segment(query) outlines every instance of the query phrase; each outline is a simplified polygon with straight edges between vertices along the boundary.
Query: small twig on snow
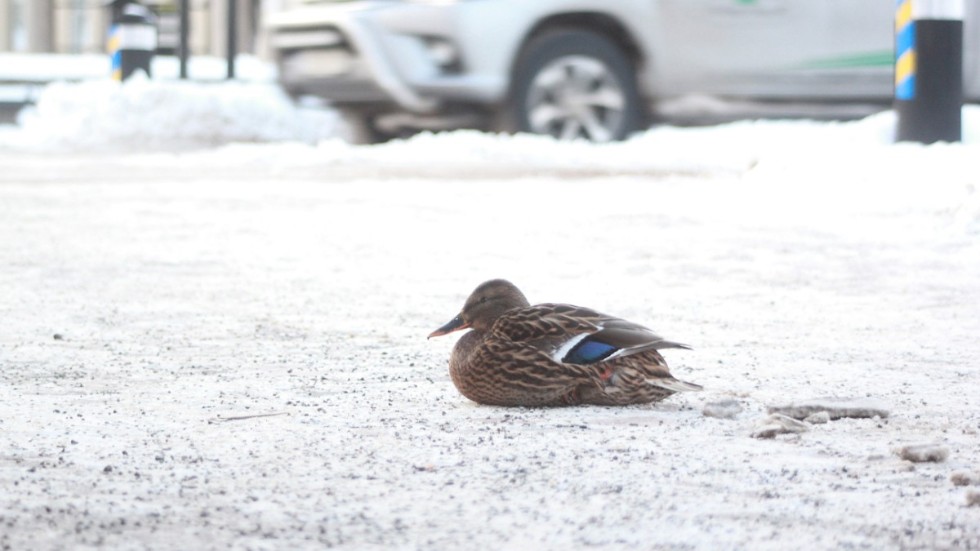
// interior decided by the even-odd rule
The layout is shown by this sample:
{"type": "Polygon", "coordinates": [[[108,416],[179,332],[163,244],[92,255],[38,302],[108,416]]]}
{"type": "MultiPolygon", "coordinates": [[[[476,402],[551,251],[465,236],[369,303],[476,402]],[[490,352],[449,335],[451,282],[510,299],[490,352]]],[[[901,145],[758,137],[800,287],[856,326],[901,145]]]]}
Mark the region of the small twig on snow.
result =
{"type": "Polygon", "coordinates": [[[268,413],[248,415],[225,417],[219,415],[209,420],[209,424],[220,422],[225,422],[245,420],[251,419],[277,416],[290,414],[287,412],[280,412],[276,413],[268,413]]]}

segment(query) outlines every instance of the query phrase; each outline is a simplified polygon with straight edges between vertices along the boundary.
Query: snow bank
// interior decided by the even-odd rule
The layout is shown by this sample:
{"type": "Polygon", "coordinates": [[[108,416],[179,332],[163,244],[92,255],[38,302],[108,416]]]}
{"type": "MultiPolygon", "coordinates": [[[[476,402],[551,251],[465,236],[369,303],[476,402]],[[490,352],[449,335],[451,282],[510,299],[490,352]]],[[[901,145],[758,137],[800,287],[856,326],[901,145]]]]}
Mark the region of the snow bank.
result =
{"type": "MultiPolygon", "coordinates": [[[[466,176],[470,178],[492,178],[506,175],[569,174],[584,176],[599,174],[621,175],[663,173],[696,175],[720,173],[739,174],[751,170],[758,175],[769,169],[782,170],[786,164],[823,166],[827,171],[840,171],[845,160],[850,170],[861,170],[861,159],[877,158],[886,164],[902,165],[900,159],[919,152],[927,156],[943,156],[942,150],[948,151],[949,162],[973,161],[967,152],[977,150],[980,143],[980,107],[966,107],[965,112],[965,144],[939,144],[929,147],[912,144],[892,144],[895,125],[894,112],[884,112],[859,121],[836,123],[805,121],[746,121],[710,127],[685,128],[659,125],[624,142],[608,144],[592,144],[585,142],[558,142],[548,137],[529,135],[499,135],[470,131],[459,131],[437,134],[423,133],[411,138],[367,147],[350,145],[339,139],[325,140],[316,145],[287,144],[274,147],[229,146],[222,154],[233,162],[279,163],[291,166],[329,165],[335,168],[370,167],[371,175],[401,174],[409,173],[421,176],[466,176]]],[[[881,170],[877,164],[865,163],[867,170],[881,170]]]]}
{"type": "MultiPolygon", "coordinates": [[[[76,83],[56,82],[43,89],[36,106],[21,113],[17,126],[0,130],[0,148],[27,150],[71,150],[174,151],[216,146],[240,142],[316,142],[346,135],[339,116],[330,111],[298,108],[255,67],[248,82],[193,82],[135,77],[122,84],[105,79],[76,83]]],[[[317,158],[336,156],[348,163],[384,161],[390,165],[416,169],[520,166],[527,170],[632,173],[652,170],[687,173],[719,171],[742,171],[767,158],[820,158],[829,150],[862,154],[866,148],[892,144],[895,131],[895,116],[890,110],[855,122],[838,123],[764,120],[739,122],[713,127],[681,128],[661,125],[622,143],[595,145],[584,143],[558,143],[548,138],[524,136],[496,136],[464,131],[438,135],[422,134],[412,139],[370,148],[352,148],[333,142],[306,153],[317,158]]],[[[980,144],[980,106],[964,107],[964,144],[980,144]]],[[[211,74],[205,66],[198,64],[200,74],[211,74]]]]}
{"type": "Polygon", "coordinates": [[[338,133],[338,116],[329,112],[298,109],[278,87],[269,83],[159,81],[137,75],[123,83],[106,79],[74,83],[58,82],[45,87],[35,107],[25,109],[18,117],[18,129],[0,135],[0,145],[25,150],[143,151],[158,150],[184,150],[240,142],[317,141],[338,133]]]}

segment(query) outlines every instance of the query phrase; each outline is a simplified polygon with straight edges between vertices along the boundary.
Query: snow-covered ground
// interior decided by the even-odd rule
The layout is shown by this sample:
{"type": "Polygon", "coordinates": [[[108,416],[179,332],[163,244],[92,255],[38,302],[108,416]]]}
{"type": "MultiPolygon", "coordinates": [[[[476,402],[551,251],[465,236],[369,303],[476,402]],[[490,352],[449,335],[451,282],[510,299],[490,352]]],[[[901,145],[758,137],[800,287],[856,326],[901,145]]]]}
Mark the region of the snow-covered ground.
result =
{"type": "Polygon", "coordinates": [[[890,144],[895,119],[887,112],[855,123],[743,122],[711,128],[655,128],[625,143],[600,146],[458,132],[363,148],[309,132],[309,112],[295,112],[272,90],[175,88],[138,81],[102,94],[138,104],[148,93],[185,98],[168,104],[166,120],[140,110],[116,111],[128,127],[91,118],[74,101],[99,83],[50,89],[34,113],[0,132],[0,548],[302,549],[309,548],[702,549],[980,549],[980,507],[966,505],[980,490],[980,111],[965,109],[965,144],[890,144]],[[456,393],[445,369],[453,338],[426,340],[425,335],[455,315],[473,286],[492,277],[509,277],[534,301],[571,301],[637,321],[696,348],[666,354],[676,376],[707,388],[653,405],[622,408],[506,409],[475,405],[456,393]],[[769,417],[768,408],[827,396],[861,400],[888,411],[888,417],[844,418],[766,440],[750,436],[769,417]],[[902,446],[935,443],[946,460],[916,464],[899,456],[902,446]],[[741,410],[728,420],[703,415],[705,405],[733,399],[741,410]]]}

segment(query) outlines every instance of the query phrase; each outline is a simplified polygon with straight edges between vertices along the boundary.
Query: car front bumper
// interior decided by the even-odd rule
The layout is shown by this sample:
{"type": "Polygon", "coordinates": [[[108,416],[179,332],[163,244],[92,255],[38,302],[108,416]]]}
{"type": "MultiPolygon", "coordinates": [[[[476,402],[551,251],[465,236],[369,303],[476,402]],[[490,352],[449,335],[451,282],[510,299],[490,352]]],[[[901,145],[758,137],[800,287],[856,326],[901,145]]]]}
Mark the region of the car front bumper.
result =
{"type": "Polygon", "coordinates": [[[447,102],[492,103],[500,100],[506,92],[506,76],[500,71],[474,71],[474,65],[485,65],[488,57],[499,57],[493,65],[501,68],[506,52],[490,53],[459,34],[467,28],[466,20],[478,17],[480,1],[439,4],[381,1],[365,1],[310,7],[279,14],[270,20],[270,41],[276,56],[282,84],[293,95],[312,94],[338,104],[393,104],[404,110],[421,114],[435,113],[447,102]],[[479,49],[479,55],[468,55],[475,49],[479,49]]]}

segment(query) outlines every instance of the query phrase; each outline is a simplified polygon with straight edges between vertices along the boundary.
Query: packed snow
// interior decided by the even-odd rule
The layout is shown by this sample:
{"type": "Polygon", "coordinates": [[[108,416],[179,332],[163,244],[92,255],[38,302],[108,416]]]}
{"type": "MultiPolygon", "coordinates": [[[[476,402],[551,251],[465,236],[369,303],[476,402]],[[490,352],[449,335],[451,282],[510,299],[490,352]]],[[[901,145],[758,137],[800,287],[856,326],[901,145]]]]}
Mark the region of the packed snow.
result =
{"type": "Polygon", "coordinates": [[[980,107],[965,107],[963,144],[893,144],[895,117],[890,111],[848,123],[755,120],[702,128],[655,127],[619,144],[558,143],[546,138],[453,132],[370,146],[349,145],[334,114],[297,108],[269,84],[185,84],[137,80],[118,85],[102,82],[51,85],[19,122],[0,131],[0,318],[0,548],[309,549],[319,548],[690,549],[980,549],[980,345],[980,107]],[[639,322],[695,349],[664,352],[675,376],[706,387],[653,405],[618,408],[513,409],[479,406],[458,395],[447,373],[453,337],[424,338],[455,315],[474,286],[493,277],[508,277],[534,302],[572,302],[639,322]]]}

